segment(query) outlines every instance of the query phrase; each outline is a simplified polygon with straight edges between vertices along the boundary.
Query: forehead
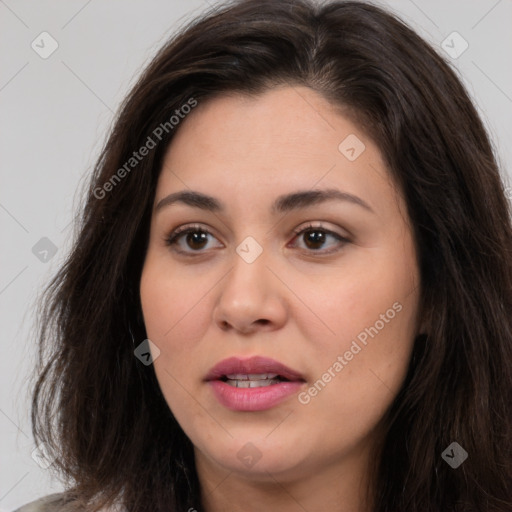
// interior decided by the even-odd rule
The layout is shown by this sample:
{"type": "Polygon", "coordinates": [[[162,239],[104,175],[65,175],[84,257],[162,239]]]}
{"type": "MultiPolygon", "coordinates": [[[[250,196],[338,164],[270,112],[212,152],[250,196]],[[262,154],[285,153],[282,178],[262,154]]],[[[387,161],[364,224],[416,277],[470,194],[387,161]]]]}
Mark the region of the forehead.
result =
{"type": "Polygon", "coordinates": [[[292,151],[288,156],[316,153],[328,156],[336,155],[338,151],[338,143],[346,132],[355,131],[356,127],[335,113],[335,107],[309,88],[282,86],[270,90],[256,96],[250,96],[238,93],[224,94],[199,104],[180,127],[172,144],[184,149],[189,144],[193,142],[194,147],[213,154],[221,152],[242,158],[246,155],[257,156],[263,161],[266,155],[261,150],[266,149],[275,157],[276,152],[292,151]],[[194,135],[194,141],[190,140],[190,135],[194,135]]]}
{"type": "Polygon", "coordinates": [[[340,114],[340,110],[309,88],[284,86],[267,91],[260,95],[226,94],[200,103],[182,122],[165,155],[158,187],[156,201],[171,192],[188,188],[224,197],[226,202],[241,202],[252,196],[268,202],[276,196],[295,189],[337,188],[354,195],[365,194],[371,204],[386,201],[396,193],[378,148],[362,130],[346,117],[340,114]]]}

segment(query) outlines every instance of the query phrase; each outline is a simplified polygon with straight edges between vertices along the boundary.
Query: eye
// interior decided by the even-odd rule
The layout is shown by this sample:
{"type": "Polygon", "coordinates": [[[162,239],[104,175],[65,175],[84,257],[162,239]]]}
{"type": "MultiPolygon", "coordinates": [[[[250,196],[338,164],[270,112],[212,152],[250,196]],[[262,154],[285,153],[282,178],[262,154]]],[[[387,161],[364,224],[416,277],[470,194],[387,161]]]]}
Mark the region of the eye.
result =
{"type": "Polygon", "coordinates": [[[326,229],[321,226],[314,226],[310,224],[304,228],[300,228],[294,232],[296,236],[293,240],[300,239],[305,240],[306,250],[324,254],[329,254],[335,252],[350,241],[349,240],[335,232],[326,229]],[[333,249],[324,250],[320,250],[325,244],[329,237],[334,239],[338,242],[333,249]]]}
{"type": "Polygon", "coordinates": [[[184,239],[185,244],[195,252],[198,253],[207,246],[208,241],[208,237],[211,233],[199,226],[187,226],[177,229],[168,236],[165,240],[166,245],[171,246],[179,246],[175,250],[180,253],[191,254],[191,252],[183,248],[183,244],[181,243],[184,239]]]}
{"type": "MultiPolygon", "coordinates": [[[[321,226],[309,225],[294,232],[295,236],[293,240],[297,240],[302,235],[306,245],[305,250],[322,254],[329,254],[337,251],[342,246],[349,242],[348,239],[330,230],[325,229],[321,226]],[[339,246],[328,250],[320,250],[326,243],[329,238],[335,239],[338,243],[333,245],[339,246]]],[[[172,246],[176,252],[186,254],[192,256],[199,255],[203,249],[208,248],[208,237],[213,235],[207,230],[198,225],[186,226],[177,229],[165,238],[166,245],[172,246]]]]}

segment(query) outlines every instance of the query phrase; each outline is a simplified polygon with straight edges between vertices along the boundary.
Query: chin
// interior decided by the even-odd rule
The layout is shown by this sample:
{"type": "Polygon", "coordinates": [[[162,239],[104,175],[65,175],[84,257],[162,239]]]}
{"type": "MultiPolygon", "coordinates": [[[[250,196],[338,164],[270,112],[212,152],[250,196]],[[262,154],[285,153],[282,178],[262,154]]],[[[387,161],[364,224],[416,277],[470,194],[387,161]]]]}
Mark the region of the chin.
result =
{"type": "Polygon", "coordinates": [[[298,477],[300,472],[304,472],[304,463],[307,459],[306,455],[297,451],[297,445],[293,443],[277,446],[275,442],[271,442],[263,437],[268,434],[252,437],[247,435],[231,440],[231,446],[218,444],[205,451],[208,458],[224,469],[244,476],[251,480],[275,482],[274,478],[290,479],[298,477]]]}

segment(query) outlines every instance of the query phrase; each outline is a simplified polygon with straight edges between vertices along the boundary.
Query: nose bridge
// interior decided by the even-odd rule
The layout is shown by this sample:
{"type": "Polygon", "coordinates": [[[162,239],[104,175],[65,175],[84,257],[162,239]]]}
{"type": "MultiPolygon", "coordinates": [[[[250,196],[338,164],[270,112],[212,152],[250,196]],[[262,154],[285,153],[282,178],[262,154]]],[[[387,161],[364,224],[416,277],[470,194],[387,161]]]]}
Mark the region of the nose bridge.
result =
{"type": "Polygon", "coordinates": [[[263,252],[268,256],[269,249],[267,245],[265,252],[263,246],[252,235],[248,235],[240,242],[236,248],[236,252],[240,259],[244,261],[248,265],[252,265],[256,260],[266,259],[266,256],[262,258],[263,252]]]}
{"type": "Polygon", "coordinates": [[[267,267],[270,250],[268,247],[264,249],[263,245],[258,242],[253,236],[246,236],[235,248],[235,252],[233,256],[231,271],[227,277],[230,283],[234,283],[235,291],[242,294],[252,293],[257,291],[261,291],[265,282],[269,276],[267,274],[271,275],[267,267]],[[247,285],[250,289],[245,290],[239,288],[247,285]]]}
{"type": "Polygon", "coordinates": [[[255,322],[266,324],[280,324],[284,319],[284,310],[281,298],[279,296],[279,282],[267,266],[271,266],[270,261],[270,248],[264,248],[253,236],[247,236],[235,248],[230,269],[221,287],[216,308],[215,316],[217,321],[224,326],[228,324],[243,332],[248,331],[255,322]]]}

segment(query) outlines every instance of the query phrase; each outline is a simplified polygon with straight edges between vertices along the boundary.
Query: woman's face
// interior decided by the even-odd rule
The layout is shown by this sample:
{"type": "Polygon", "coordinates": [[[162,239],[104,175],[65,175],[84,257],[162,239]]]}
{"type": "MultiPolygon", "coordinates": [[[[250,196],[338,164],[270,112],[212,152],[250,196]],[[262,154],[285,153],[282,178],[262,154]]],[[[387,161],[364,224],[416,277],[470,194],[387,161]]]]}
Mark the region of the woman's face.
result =
{"type": "Polygon", "coordinates": [[[263,480],[278,475],[282,481],[362,458],[375,439],[377,425],[395,397],[405,377],[417,328],[419,281],[417,256],[403,198],[392,182],[376,145],[356,126],[314,91],[303,87],[278,87],[255,98],[238,95],[224,96],[202,103],[183,121],[167,152],[156,191],[149,245],[139,288],[148,337],[160,352],[153,350],[156,376],[169,407],[194,445],[198,466],[222,469],[263,480]],[[169,200],[165,198],[181,192],[202,194],[212,199],[169,200]],[[193,228],[167,244],[176,229],[193,228]],[[212,372],[212,368],[229,358],[234,359],[212,372]]]}

